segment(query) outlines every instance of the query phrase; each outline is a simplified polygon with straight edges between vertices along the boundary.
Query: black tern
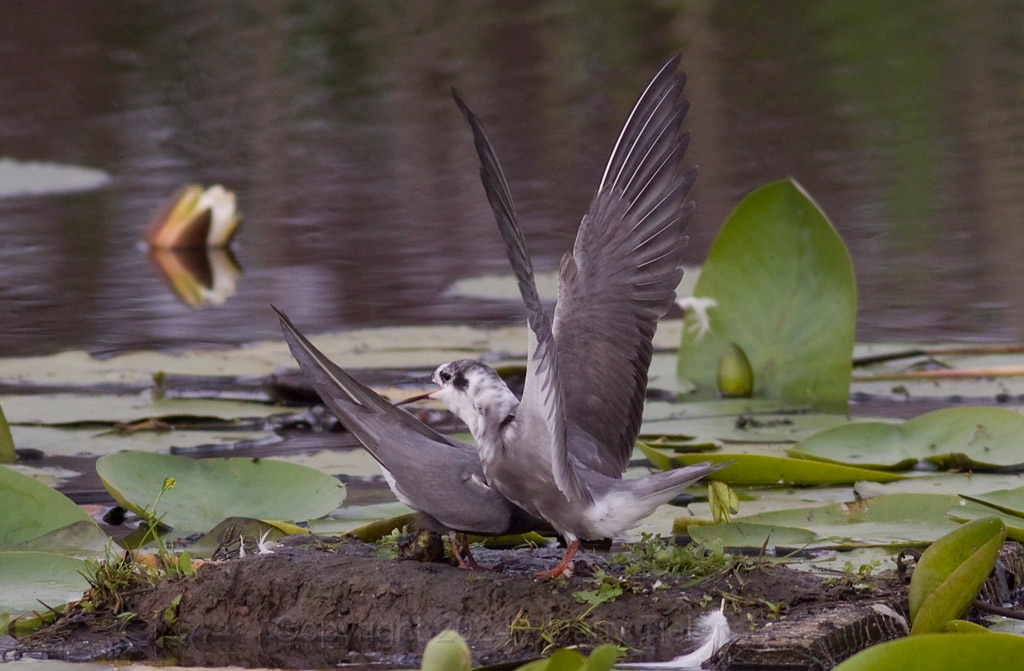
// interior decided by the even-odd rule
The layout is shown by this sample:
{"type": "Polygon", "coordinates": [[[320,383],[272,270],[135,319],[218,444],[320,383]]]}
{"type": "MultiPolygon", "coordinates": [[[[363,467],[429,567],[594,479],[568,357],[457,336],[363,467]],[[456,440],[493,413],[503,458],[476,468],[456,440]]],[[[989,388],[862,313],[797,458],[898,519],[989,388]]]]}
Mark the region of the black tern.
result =
{"type": "Polygon", "coordinates": [[[687,197],[698,169],[681,167],[690,135],[680,130],[690,103],[682,96],[686,74],[676,73],[680,60],[678,53],[661,68],[635,104],[615,145],[590,208],[582,220],[572,251],[564,256],[560,267],[558,297],[552,319],[544,310],[535,285],[533,269],[506,180],[480,120],[457,91],[451,92],[471,127],[481,163],[481,176],[526,307],[529,338],[526,385],[520,401],[492,369],[477,361],[461,360],[438,366],[432,378],[441,388],[431,393],[467,424],[476,442],[487,483],[524,510],[549,522],[568,542],[564,557],[554,569],[536,574],[539,578],[559,576],[567,569],[582,540],[611,538],[630,528],[689,485],[721,467],[705,463],[634,479],[622,479],[639,432],[657,321],[673,303],[682,274],[683,233],[695,206],[687,197]]]}
{"type": "Polygon", "coordinates": [[[464,537],[461,554],[456,543],[455,532],[488,535],[518,534],[548,526],[544,522],[525,512],[486,483],[477,449],[433,430],[404,410],[393,405],[364,384],[360,383],[331,361],[302,335],[283,312],[271,306],[279,316],[286,341],[294,358],[325,404],[357,439],[380,465],[386,480],[396,497],[418,513],[418,522],[423,528],[441,533],[449,533],[453,554],[463,568],[480,568],[474,560],[464,537]]]}

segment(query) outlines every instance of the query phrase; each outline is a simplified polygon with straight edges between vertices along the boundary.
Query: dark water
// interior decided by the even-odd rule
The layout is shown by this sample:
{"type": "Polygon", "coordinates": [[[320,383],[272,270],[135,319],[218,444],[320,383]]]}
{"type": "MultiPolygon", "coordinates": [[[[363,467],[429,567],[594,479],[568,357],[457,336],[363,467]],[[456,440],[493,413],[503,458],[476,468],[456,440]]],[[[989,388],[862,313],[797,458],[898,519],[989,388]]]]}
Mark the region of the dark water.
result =
{"type": "Polygon", "coordinates": [[[770,180],[796,176],[828,212],[852,251],[860,289],[859,339],[1024,339],[1024,6],[1017,2],[899,3],[834,1],[813,3],[321,2],[218,3],[78,0],[62,2],[5,2],[0,23],[0,156],[100,168],[113,177],[104,188],[75,194],[0,198],[0,356],[27,355],[80,347],[99,352],[152,347],[189,347],[279,337],[267,303],[279,304],[307,331],[426,322],[492,323],[518,319],[505,303],[443,296],[444,287],[457,278],[507,270],[503,250],[482,192],[469,133],[447,93],[454,84],[465,92],[485,121],[508,173],[538,269],[551,269],[569,245],[628,107],[654,71],[673,51],[682,50],[690,78],[692,157],[701,167],[689,261],[701,262],[722,219],[745,193],[770,180]],[[188,182],[222,183],[238,193],[245,220],[234,250],[243,269],[235,295],[220,306],[186,308],[167,288],[137,242],[150,216],[176,188],[188,182]]]}

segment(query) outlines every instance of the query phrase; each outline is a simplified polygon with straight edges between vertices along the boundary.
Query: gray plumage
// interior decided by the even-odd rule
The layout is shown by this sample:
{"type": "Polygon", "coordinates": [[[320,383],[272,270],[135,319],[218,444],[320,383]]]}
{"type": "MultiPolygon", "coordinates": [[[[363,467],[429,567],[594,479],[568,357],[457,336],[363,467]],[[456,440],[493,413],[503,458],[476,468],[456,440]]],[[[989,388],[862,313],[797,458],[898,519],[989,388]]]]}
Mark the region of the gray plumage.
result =
{"type": "Polygon", "coordinates": [[[562,259],[557,303],[552,319],[545,313],[535,286],[532,266],[506,180],[481,122],[457,90],[452,94],[471,127],[481,163],[481,176],[527,311],[529,342],[526,384],[521,403],[489,367],[462,361],[444,365],[435,370],[435,381],[443,387],[434,395],[471,426],[488,482],[527,511],[547,520],[570,541],[614,536],[717,467],[706,463],[634,480],[621,480],[639,432],[657,321],[669,308],[682,275],[683,232],[695,206],[687,197],[698,170],[682,166],[690,132],[681,132],[689,101],[681,98],[686,76],[676,72],[681,57],[677,54],[663,66],[642,94],[623,127],[587,214],[583,218],[572,251],[562,259]],[[458,387],[453,382],[460,370],[466,383],[458,387]]]}
{"type": "Polygon", "coordinates": [[[295,328],[286,315],[275,307],[288,345],[295,359],[325,404],[360,442],[381,466],[391,489],[401,501],[418,512],[422,527],[438,532],[453,531],[490,535],[499,535],[523,533],[546,525],[516,506],[486,483],[478,454],[473,447],[433,430],[402,409],[393,405],[332,362],[295,328]]]}

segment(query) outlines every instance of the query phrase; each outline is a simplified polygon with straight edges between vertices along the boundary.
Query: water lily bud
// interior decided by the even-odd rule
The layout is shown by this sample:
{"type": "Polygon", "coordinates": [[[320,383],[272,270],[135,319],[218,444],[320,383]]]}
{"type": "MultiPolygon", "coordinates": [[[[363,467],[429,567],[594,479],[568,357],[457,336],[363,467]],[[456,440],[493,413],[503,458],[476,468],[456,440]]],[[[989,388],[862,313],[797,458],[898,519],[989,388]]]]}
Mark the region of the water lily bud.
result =
{"type": "Polygon", "coordinates": [[[226,246],[236,231],[241,221],[241,216],[237,210],[235,194],[218,185],[204,189],[198,184],[187,186],[178,192],[151,221],[145,236],[147,244],[151,247],[175,249],[192,248],[213,248],[226,246]]]}
{"type": "Polygon", "coordinates": [[[729,343],[723,352],[718,365],[717,374],[717,384],[721,396],[727,398],[750,397],[753,389],[753,373],[749,362],[743,350],[734,343],[729,343]]]}
{"type": "Polygon", "coordinates": [[[464,638],[454,630],[444,630],[428,642],[424,651],[421,667],[421,671],[469,671],[472,663],[470,650],[464,638]]]}

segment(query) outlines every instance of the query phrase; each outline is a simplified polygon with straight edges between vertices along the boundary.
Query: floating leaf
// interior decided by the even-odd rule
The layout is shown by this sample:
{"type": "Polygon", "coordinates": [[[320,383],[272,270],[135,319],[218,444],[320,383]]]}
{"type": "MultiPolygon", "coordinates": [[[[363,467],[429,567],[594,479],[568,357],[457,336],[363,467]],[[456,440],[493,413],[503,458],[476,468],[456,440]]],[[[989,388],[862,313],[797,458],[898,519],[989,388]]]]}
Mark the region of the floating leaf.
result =
{"type": "Polygon", "coordinates": [[[547,659],[536,660],[520,667],[518,671],[607,671],[611,669],[618,657],[618,650],[612,645],[606,644],[596,647],[586,659],[579,651],[571,649],[560,649],[556,651],[547,659]]]}
{"type": "Polygon", "coordinates": [[[2,406],[0,406],[0,463],[13,463],[16,459],[16,454],[13,440],[2,406]]]}
{"type": "Polygon", "coordinates": [[[997,490],[971,496],[960,493],[962,498],[1008,514],[1024,518],[1024,486],[1011,490],[997,490]]]}
{"type": "Polygon", "coordinates": [[[268,431],[245,431],[231,430],[209,431],[192,430],[182,431],[137,431],[122,435],[114,431],[98,431],[94,429],[77,429],[36,426],[13,426],[12,431],[21,447],[39,449],[49,457],[60,456],[102,455],[129,449],[136,451],[167,452],[174,448],[182,449],[208,445],[214,448],[225,448],[239,441],[267,439],[268,431]]]}
{"type": "Polygon", "coordinates": [[[777,485],[781,486],[850,483],[867,480],[885,482],[901,479],[903,476],[882,471],[876,471],[810,460],[774,456],[732,453],[668,454],[640,443],[638,447],[654,466],[663,470],[691,465],[705,461],[719,463],[732,461],[736,463],[709,475],[708,480],[727,482],[731,485],[777,485]]]}
{"type": "Polygon", "coordinates": [[[835,547],[839,548],[908,545],[923,545],[934,541],[959,526],[947,517],[946,511],[959,500],[955,495],[896,494],[857,501],[775,511],[741,517],[728,524],[697,526],[689,526],[688,531],[695,540],[710,541],[720,537],[727,547],[761,547],[767,538],[770,545],[790,548],[809,547],[835,547]]]}
{"type": "Polygon", "coordinates": [[[0,547],[8,547],[21,544],[77,522],[84,522],[95,525],[90,516],[69,499],[46,485],[6,467],[0,466],[0,519],[0,547]]]}
{"type": "Polygon", "coordinates": [[[158,516],[163,515],[163,522],[179,531],[207,531],[227,517],[239,516],[263,519],[300,521],[323,516],[338,507],[344,498],[344,488],[335,478],[310,468],[274,460],[241,458],[190,459],[185,457],[135,452],[121,452],[100,457],[96,464],[97,473],[110,493],[123,505],[137,513],[152,505],[166,477],[174,477],[176,485],[164,494],[156,511],[158,516]]]}
{"type": "Polygon", "coordinates": [[[92,519],[78,521],[61,528],[48,532],[33,539],[17,545],[12,548],[21,551],[35,551],[64,554],[79,557],[104,557],[111,540],[92,519]]]}
{"type": "Polygon", "coordinates": [[[997,510],[981,504],[972,502],[961,502],[961,505],[954,506],[947,511],[947,515],[954,521],[963,522],[989,517],[998,517],[1003,523],[1006,529],[1007,538],[1024,544],[1024,517],[1019,516],[997,510]]]}
{"type": "Polygon", "coordinates": [[[959,634],[927,634],[902,638],[867,648],[835,667],[833,671],[933,671],[941,669],[1008,669],[1024,656],[1024,637],[1009,634],[979,633],[959,634]]]}
{"type": "Polygon", "coordinates": [[[942,632],[947,622],[960,617],[966,610],[993,568],[1006,536],[1006,530],[1001,520],[995,517],[987,517],[968,522],[935,541],[921,556],[913,573],[908,594],[910,614],[912,622],[911,635],[942,632]]]}
{"type": "Polygon", "coordinates": [[[64,555],[44,552],[13,551],[0,553],[0,614],[44,609],[40,602],[55,606],[80,597],[89,586],[81,572],[85,570],[85,561],[64,555]]]}
{"type": "MultiPolygon", "coordinates": [[[[656,419],[645,419],[641,431],[645,436],[702,436],[732,443],[793,443],[828,428],[850,424],[852,420],[846,415],[815,413],[758,413],[739,410],[728,414],[691,416],[687,414],[689,404],[677,404],[675,415],[656,419]]],[[[727,399],[721,403],[749,402],[753,399],[727,399]]]]}
{"type": "Polygon", "coordinates": [[[829,462],[898,470],[910,468],[920,461],[932,462],[942,468],[973,469],[1018,466],[1024,463],[1024,453],[1020,448],[1020,436],[1024,434],[1024,414],[1003,408],[982,406],[949,408],[930,412],[898,424],[875,422],[860,422],[823,431],[802,440],[789,451],[792,455],[829,462]]]}
{"type": "Polygon", "coordinates": [[[798,184],[789,179],[766,185],[747,196],[727,218],[710,251],[692,295],[715,300],[718,305],[709,309],[710,332],[700,334],[692,310],[687,314],[679,351],[678,374],[696,383],[698,395],[707,398],[716,394],[716,375],[719,359],[729,343],[735,343],[745,351],[753,372],[754,396],[810,405],[819,410],[845,413],[850,382],[856,308],[856,291],[852,263],[845,246],[821,210],[798,184]]]}
{"type": "Polygon", "coordinates": [[[690,525],[682,529],[673,528],[673,532],[684,532],[696,541],[704,543],[720,541],[724,547],[735,548],[760,548],[766,545],[770,548],[780,548],[795,550],[811,546],[819,541],[819,535],[810,530],[792,527],[735,521],[729,523],[706,525],[690,525]]]}

